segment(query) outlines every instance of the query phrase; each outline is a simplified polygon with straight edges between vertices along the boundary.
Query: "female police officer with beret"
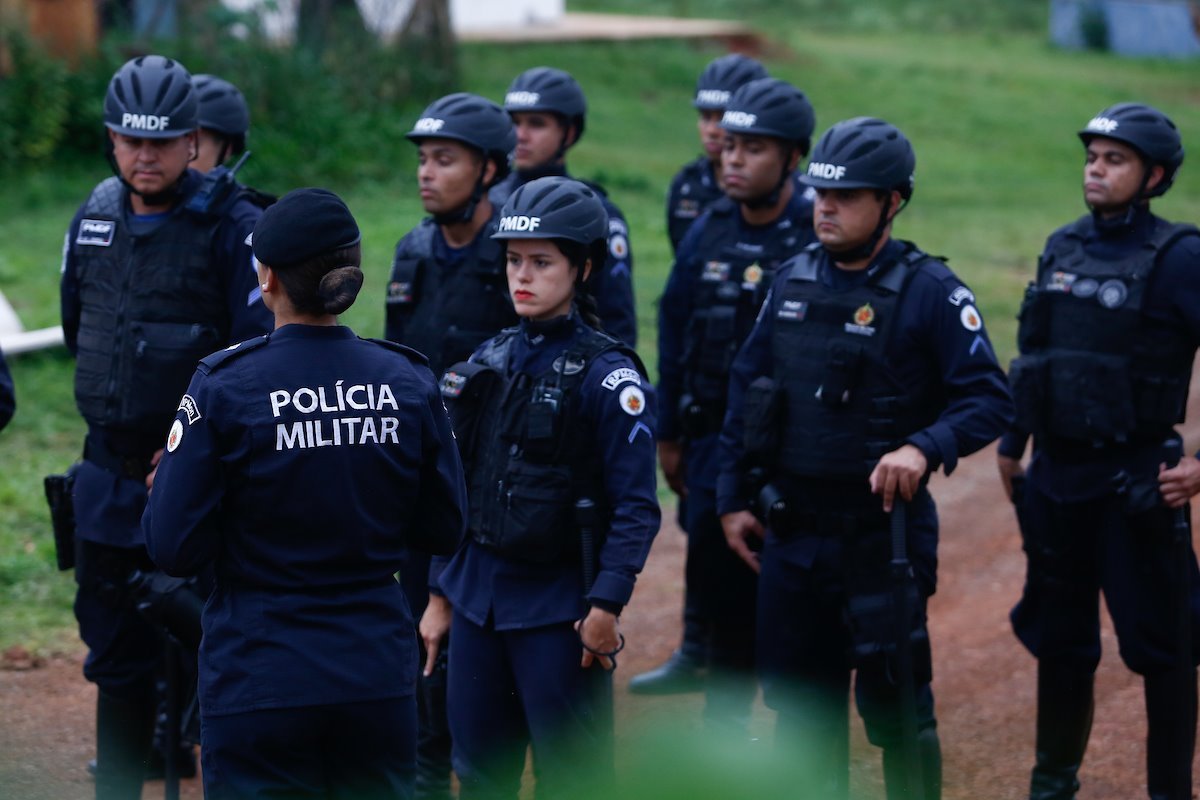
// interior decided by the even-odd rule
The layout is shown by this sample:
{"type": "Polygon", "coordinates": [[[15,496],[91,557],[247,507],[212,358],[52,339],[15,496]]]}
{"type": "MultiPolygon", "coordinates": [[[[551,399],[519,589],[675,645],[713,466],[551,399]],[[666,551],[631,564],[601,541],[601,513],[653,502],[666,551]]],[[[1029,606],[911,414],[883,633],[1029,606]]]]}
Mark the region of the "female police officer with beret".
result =
{"type": "Polygon", "coordinates": [[[169,574],[184,575],[214,561],[217,585],[204,610],[199,682],[205,787],[207,797],[409,797],[414,766],[416,645],[410,612],[394,576],[410,544],[452,553],[462,536],[465,497],[460,461],[436,384],[422,357],[401,345],[359,339],[335,317],[351,305],[362,283],[359,227],[340,198],[325,190],[303,189],[288,194],[262,216],[251,239],[265,302],[275,314],[275,331],[202,359],[172,425],[143,524],[151,557],[169,574]]]}
{"type": "Polygon", "coordinates": [[[454,643],[449,660],[449,718],[462,797],[517,797],[527,746],[532,745],[541,797],[579,796],[582,783],[611,771],[611,672],[622,643],[616,620],[628,600],[661,520],[656,498],[653,393],[635,353],[595,328],[586,279],[603,265],[608,222],[599,195],[579,182],[555,175],[525,183],[506,201],[495,238],[507,241],[507,284],[521,322],[483,344],[468,362],[456,364],[443,377],[442,388],[467,465],[470,491],[469,540],[447,563],[435,558],[430,603],[420,625],[431,661],[453,618],[454,643]]]}

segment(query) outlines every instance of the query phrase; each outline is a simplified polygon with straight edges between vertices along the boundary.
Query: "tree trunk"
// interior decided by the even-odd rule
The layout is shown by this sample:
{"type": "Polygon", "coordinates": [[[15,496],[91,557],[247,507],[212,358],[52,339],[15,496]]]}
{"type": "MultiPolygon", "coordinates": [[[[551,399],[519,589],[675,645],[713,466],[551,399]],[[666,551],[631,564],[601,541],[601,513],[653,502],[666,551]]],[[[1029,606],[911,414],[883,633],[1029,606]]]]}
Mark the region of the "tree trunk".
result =
{"type": "Polygon", "coordinates": [[[412,10],[398,38],[402,45],[411,48],[420,55],[421,61],[433,70],[441,73],[447,84],[455,83],[457,75],[457,60],[456,43],[452,26],[448,0],[414,0],[412,10]]]}
{"type": "Polygon", "coordinates": [[[297,12],[297,45],[318,55],[324,51],[331,38],[346,36],[362,39],[369,35],[355,0],[300,0],[297,12]]]}

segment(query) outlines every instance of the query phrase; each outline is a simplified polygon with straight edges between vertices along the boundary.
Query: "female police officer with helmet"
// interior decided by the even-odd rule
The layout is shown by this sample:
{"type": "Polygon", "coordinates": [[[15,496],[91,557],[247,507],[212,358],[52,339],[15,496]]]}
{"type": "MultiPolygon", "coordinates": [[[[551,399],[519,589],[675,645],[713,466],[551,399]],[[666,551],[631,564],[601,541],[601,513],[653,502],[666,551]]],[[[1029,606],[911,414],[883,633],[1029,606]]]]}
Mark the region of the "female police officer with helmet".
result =
{"type": "Polygon", "coordinates": [[[431,599],[420,628],[432,661],[453,618],[454,645],[449,658],[449,719],[462,798],[518,796],[527,746],[532,745],[540,797],[579,796],[586,782],[611,771],[611,670],[622,644],[616,620],[629,598],[661,519],[656,499],[653,394],[634,352],[596,329],[586,279],[603,265],[608,227],[600,196],[582,183],[556,175],[524,183],[506,202],[494,238],[506,241],[508,286],[521,323],[484,343],[469,360],[452,366],[441,382],[467,468],[470,491],[469,540],[449,561],[434,559],[431,599]]]}
{"type": "Polygon", "coordinates": [[[284,196],[258,223],[251,238],[264,300],[275,315],[275,331],[203,358],[172,424],[143,524],[151,557],[169,574],[188,574],[214,561],[217,585],[204,610],[199,682],[205,787],[208,798],[259,796],[375,798],[411,796],[415,751],[416,642],[405,598],[394,577],[410,544],[448,554],[461,539],[465,498],[460,461],[434,379],[421,356],[400,345],[359,339],[335,317],[352,304],[362,283],[359,227],[340,198],[322,189],[301,189],[284,196]]]}

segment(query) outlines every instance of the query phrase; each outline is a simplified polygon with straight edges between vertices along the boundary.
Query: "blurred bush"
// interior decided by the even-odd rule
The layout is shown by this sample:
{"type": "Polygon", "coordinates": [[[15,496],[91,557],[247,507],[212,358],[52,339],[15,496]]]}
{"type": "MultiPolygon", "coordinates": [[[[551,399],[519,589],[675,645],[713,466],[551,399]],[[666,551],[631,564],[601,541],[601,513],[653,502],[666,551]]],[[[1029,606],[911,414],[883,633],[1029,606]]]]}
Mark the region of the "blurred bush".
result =
{"type": "Polygon", "coordinates": [[[114,32],[105,37],[99,52],[71,71],[13,27],[0,25],[0,36],[7,48],[12,69],[0,81],[0,174],[11,176],[53,164],[94,163],[103,153],[102,105],[109,78],[124,61],[139,54],[159,53],[179,59],[192,73],[214,73],[240,86],[251,109],[250,149],[256,151],[246,169],[254,184],[268,190],[283,190],[299,185],[391,178],[397,170],[411,173],[412,148],[403,137],[415,116],[429,101],[449,91],[455,79],[452,63],[442,66],[431,59],[428,49],[402,42],[390,46],[351,28],[325,36],[319,49],[274,45],[263,38],[254,18],[213,5],[187,21],[184,35],[175,41],[143,41],[114,32]]]}

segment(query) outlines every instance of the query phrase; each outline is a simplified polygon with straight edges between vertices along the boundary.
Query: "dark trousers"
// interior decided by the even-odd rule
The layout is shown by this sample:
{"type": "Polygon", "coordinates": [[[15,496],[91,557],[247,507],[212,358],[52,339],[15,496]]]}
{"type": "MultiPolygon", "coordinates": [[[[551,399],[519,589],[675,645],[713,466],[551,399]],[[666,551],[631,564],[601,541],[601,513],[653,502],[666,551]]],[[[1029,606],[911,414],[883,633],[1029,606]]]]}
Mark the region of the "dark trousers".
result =
{"type": "Polygon", "coordinates": [[[240,800],[254,798],[318,798],[325,800],[387,800],[412,798],[416,751],[416,701],[411,697],[344,704],[263,710],[201,719],[202,763],[206,799],[211,800],[240,800]]]}
{"type": "Polygon", "coordinates": [[[497,631],[489,625],[482,628],[456,612],[453,622],[454,643],[449,666],[449,718],[454,750],[454,767],[461,784],[460,798],[517,798],[528,749],[532,745],[538,800],[603,795],[596,786],[611,783],[613,766],[611,674],[596,666],[581,669],[582,645],[570,622],[519,630],[497,631]]]}
{"type": "MultiPolygon", "coordinates": [[[[798,795],[833,800],[849,796],[849,695],[853,673],[855,700],[870,742],[882,749],[889,796],[897,796],[903,749],[900,688],[896,680],[893,641],[896,621],[889,610],[888,532],[869,531],[835,537],[813,536],[801,531],[784,538],[769,532],[762,555],[762,571],[759,577],[757,659],[766,704],[777,711],[777,737],[781,761],[794,768],[798,795]]],[[[936,568],[936,516],[929,495],[923,495],[910,506],[909,557],[925,586],[915,599],[916,611],[909,627],[912,632],[919,753],[926,798],[940,797],[940,755],[931,685],[931,661],[924,624],[925,603],[936,568]]]]}
{"type": "Polygon", "coordinates": [[[683,511],[688,538],[686,571],[687,603],[708,633],[707,663],[711,671],[706,686],[705,721],[717,724],[745,725],[757,686],[754,674],[755,620],[757,575],[728,547],[716,509],[715,491],[691,486],[683,511]]]}
{"type": "Polygon", "coordinates": [[[1191,768],[1195,731],[1195,679],[1190,670],[1181,670],[1178,629],[1181,618],[1180,588],[1187,592],[1191,618],[1192,666],[1197,663],[1196,645],[1200,640],[1200,574],[1190,544],[1190,530],[1183,563],[1173,537],[1174,512],[1161,505],[1147,510],[1130,510],[1126,497],[1115,493],[1083,502],[1057,503],[1030,483],[1018,509],[1028,564],[1024,593],[1010,616],[1018,638],[1039,659],[1040,673],[1053,674],[1062,686],[1084,686],[1088,692],[1067,711],[1053,706],[1064,691],[1039,692],[1039,729],[1049,725],[1051,715],[1074,731],[1069,738],[1078,742],[1074,753],[1061,755],[1059,769],[1077,768],[1085,749],[1092,706],[1091,680],[1101,656],[1099,596],[1102,591],[1116,630],[1121,658],[1131,670],[1145,677],[1148,723],[1148,781],[1151,797],[1190,797],[1191,768]]]}

